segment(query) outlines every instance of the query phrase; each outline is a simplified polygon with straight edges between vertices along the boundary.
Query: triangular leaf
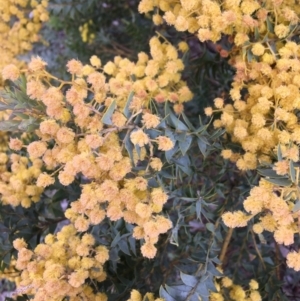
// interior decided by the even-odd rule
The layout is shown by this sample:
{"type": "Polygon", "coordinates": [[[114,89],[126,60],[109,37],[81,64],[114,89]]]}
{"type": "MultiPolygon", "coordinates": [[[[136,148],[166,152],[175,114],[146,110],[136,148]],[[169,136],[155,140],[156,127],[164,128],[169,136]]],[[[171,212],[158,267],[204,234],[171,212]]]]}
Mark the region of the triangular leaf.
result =
{"type": "Polygon", "coordinates": [[[193,138],[191,135],[187,135],[185,141],[181,141],[179,142],[179,146],[183,156],[184,156],[189,149],[191,145],[193,138]]]}
{"type": "Polygon", "coordinates": [[[171,163],[171,161],[174,155],[178,150],[179,146],[176,144],[172,149],[166,152],[165,153],[166,159],[168,163],[171,163]]]}
{"type": "Polygon", "coordinates": [[[292,211],[294,213],[300,210],[300,202],[297,198],[297,201],[296,201],[292,211]]]}
{"type": "Polygon", "coordinates": [[[188,296],[190,289],[189,287],[183,285],[179,286],[173,286],[171,287],[167,285],[165,285],[167,292],[173,297],[177,300],[184,300],[188,296]]]}
{"type": "Polygon", "coordinates": [[[182,272],[180,272],[180,275],[181,279],[185,285],[192,287],[195,287],[197,285],[198,281],[198,279],[194,276],[186,274],[182,272]]]}
{"type": "Polygon", "coordinates": [[[124,141],[125,147],[127,151],[133,165],[134,165],[134,159],[133,154],[134,146],[131,141],[130,139],[130,135],[127,135],[124,141]]]}
{"type": "Polygon", "coordinates": [[[177,301],[177,300],[173,298],[173,297],[169,295],[167,291],[162,287],[164,286],[160,286],[159,293],[159,295],[160,297],[165,299],[165,301],[177,301]]]}
{"type": "Polygon", "coordinates": [[[184,112],[181,114],[185,122],[189,128],[191,130],[195,131],[195,129],[193,125],[191,123],[188,118],[184,113],[184,112]]]}
{"type": "Polygon", "coordinates": [[[116,246],[120,240],[121,238],[120,232],[117,232],[117,234],[113,240],[111,244],[111,246],[112,248],[116,246]]]}
{"type": "Polygon", "coordinates": [[[116,101],[114,100],[110,105],[105,113],[102,117],[101,121],[105,124],[108,125],[112,125],[112,123],[111,118],[113,114],[116,107],[116,101]]]}
{"type": "Polygon", "coordinates": [[[205,282],[201,282],[197,285],[197,289],[196,290],[198,294],[199,294],[202,299],[206,297],[207,299],[209,296],[209,292],[208,290],[205,282]]]}
{"type": "Polygon", "coordinates": [[[275,170],[271,169],[259,169],[261,168],[257,169],[258,173],[263,176],[269,178],[284,178],[284,176],[281,176],[277,174],[275,170]]]}
{"type": "Polygon", "coordinates": [[[285,178],[268,178],[264,179],[267,180],[267,181],[276,185],[287,187],[291,185],[292,185],[292,183],[289,179],[285,178]]]}
{"type": "Polygon", "coordinates": [[[214,224],[210,223],[208,223],[207,222],[206,227],[210,232],[214,233],[215,232],[215,228],[214,224]]]}
{"type": "Polygon", "coordinates": [[[130,105],[134,95],[134,92],[131,92],[128,97],[127,100],[125,107],[123,111],[124,114],[126,118],[129,118],[131,115],[131,113],[129,109],[130,105]]]}
{"type": "Polygon", "coordinates": [[[223,275],[223,274],[219,272],[211,261],[209,261],[207,265],[207,270],[210,274],[214,276],[218,276],[218,277],[223,275]]]}
{"type": "Polygon", "coordinates": [[[188,127],[181,121],[179,120],[171,110],[168,102],[166,102],[165,105],[165,111],[166,119],[169,123],[171,125],[177,129],[178,130],[184,131],[188,131],[188,127]]]}
{"type": "Polygon", "coordinates": [[[0,130],[3,131],[18,131],[18,127],[21,122],[22,121],[13,120],[9,120],[11,121],[1,121],[0,124],[0,130]]]}
{"type": "Polygon", "coordinates": [[[204,157],[206,156],[207,146],[207,145],[200,137],[197,139],[197,143],[199,148],[201,152],[204,157]]]}
{"type": "Polygon", "coordinates": [[[290,176],[290,177],[293,183],[297,182],[296,181],[296,173],[293,162],[294,161],[290,160],[289,164],[290,174],[289,172],[290,176]]]}
{"type": "Polygon", "coordinates": [[[283,161],[281,148],[280,143],[277,148],[277,155],[278,161],[282,161],[282,159],[283,161]]]}

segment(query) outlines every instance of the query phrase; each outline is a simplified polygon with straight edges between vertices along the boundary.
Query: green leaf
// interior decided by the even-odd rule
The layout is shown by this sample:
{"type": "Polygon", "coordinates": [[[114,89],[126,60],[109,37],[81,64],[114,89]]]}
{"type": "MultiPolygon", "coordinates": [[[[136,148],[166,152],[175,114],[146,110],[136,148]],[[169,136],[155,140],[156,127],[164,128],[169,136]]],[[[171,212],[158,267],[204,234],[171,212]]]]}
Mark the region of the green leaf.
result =
{"type": "Polygon", "coordinates": [[[159,173],[159,175],[163,177],[163,178],[175,180],[176,178],[175,176],[171,174],[164,170],[161,170],[159,173]]]}
{"type": "Polygon", "coordinates": [[[61,201],[67,197],[68,196],[66,192],[63,190],[57,190],[57,192],[53,195],[52,200],[52,202],[56,202],[61,201]]]}
{"type": "Polygon", "coordinates": [[[21,74],[19,80],[19,85],[18,85],[25,94],[26,94],[27,80],[25,75],[23,74],[21,74]]]}
{"type": "Polygon", "coordinates": [[[125,147],[131,160],[131,161],[134,166],[134,161],[133,152],[134,146],[130,139],[130,135],[128,134],[125,139],[124,142],[125,147]]]}
{"type": "Polygon", "coordinates": [[[181,142],[184,142],[185,141],[187,136],[187,132],[183,132],[175,134],[175,139],[181,142]]]}
{"type": "Polygon", "coordinates": [[[276,185],[283,186],[283,187],[287,187],[292,185],[292,183],[289,179],[285,178],[266,178],[267,181],[276,185]]]}
{"type": "Polygon", "coordinates": [[[2,258],[4,259],[2,259],[4,263],[8,266],[10,265],[11,257],[11,253],[9,252],[2,258]]]}
{"type": "Polygon", "coordinates": [[[254,36],[256,41],[258,41],[260,36],[259,31],[257,27],[255,27],[254,30],[254,36]]]}
{"type": "Polygon", "coordinates": [[[191,135],[187,135],[185,141],[181,141],[179,142],[179,146],[183,156],[184,156],[189,149],[191,145],[193,138],[191,135]]]}
{"type": "Polygon", "coordinates": [[[195,128],[191,123],[188,118],[184,113],[184,112],[181,114],[185,122],[189,128],[190,130],[195,131],[195,128]]]}
{"type": "Polygon", "coordinates": [[[128,240],[130,248],[130,249],[135,256],[137,255],[136,252],[136,242],[135,237],[134,239],[131,235],[130,237],[129,235],[128,240]]]}
{"type": "Polygon", "coordinates": [[[169,123],[170,124],[178,130],[184,131],[188,131],[188,127],[181,121],[179,120],[171,110],[168,102],[166,102],[165,105],[165,109],[166,119],[169,123]]]}
{"type": "Polygon", "coordinates": [[[194,276],[189,275],[182,272],[180,272],[180,277],[184,284],[188,286],[193,287],[197,285],[198,281],[198,279],[194,276]]]}
{"type": "Polygon", "coordinates": [[[176,226],[172,228],[171,232],[170,243],[177,246],[177,247],[179,246],[178,239],[178,234],[179,228],[177,224],[176,226]]]}
{"type": "Polygon", "coordinates": [[[8,110],[9,109],[13,109],[14,105],[13,104],[9,105],[2,102],[0,104],[0,111],[8,110]]]}
{"type": "Polygon", "coordinates": [[[160,297],[165,299],[165,301],[179,301],[173,298],[173,297],[169,295],[167,291],[162,287],[164,286],[160,286],[159,293],[159,295],[160,297]]]}
{"type": "Polygon", "coordinates": [[[19,103],[21,103],[25,105],[25,107],[29,107],[26,105],[28,101],[28,96],[23,92],[19,90],[16,90],[15,92],[15,96],[19,103]]]}
{"type": "Polygon", "coordinates": [[[258,168],[257,171],[259,174],[265,177],[270,178],[284,178],[286,177],[277,174],[275,170],[271,169],[262,169],[258,168]]]}
{"type": "Polygon", "coordinates": [[[214,134],[209,137],[213,140],[214,140],[222,136],[226,131],[225,129],[218,129],[214,134]]]}
{"type": "Polygon", "coordinates": [[[176,163],[176,167],[178,166],[183,172],[189,176],[192,176],[192,169],[190,167],[191,163],[189,157],[186,155],[175,160],[175,159],[172,160],[176,163]]]}
{"type": "Polygon", "coordinates": [[[18,129],[22,131],[26,131],[28,132],[29,127],[33,125],[35,125],[37,129],[39,127],[38,123],[36,123],[36,119],[30,117],[29,119],[22,120],[18,127],[18,129]]]}
{"type": "Polygon", "coordinates": [[[123,111],[123,113],[127,119],[128,118],[131,116],[131,113],[129,109],[130,105],[134,95],[134,92],[131,92],[128,97],[125,107],[123,111]]]}
{"type": "Polygon", "coordinates": [[[283,160],[282,155],[281,147],[279,143],[277,150],[277,155],[278,161],[282,161],[283,160]]]}
{"type": "Polygon", "coordinates": [[[198,137],[197,142],[198,146],[200,150],[200,151],[204,157],[206,157],[207,145],[203,140],[202,138],[198,137]]]}
{"type": "Polygon", "coordinates": [[[267,17],[266,21],[267,25],[267,28],[270,33],[274,33],[274,29],[273,22],[274,21],[270,20],[270,17],[267,17]]]}
{"type": "Polygon", "coordinates": [[[173,286],[171,287],[167,285],[165,285],[166,291],[173,297],[177,300],[182,300],[186,299],[189,294],[190,290],[190,288],[184,285],[173,286]]]}
{"type": "Polygon", "coordinates": [[[141,158],[141,147],[137,145],[135,145],[135,149],[139,159],[141,158]]]}
{"type": "Polygon", "coordinates": [[[290,177],[293,183],[296,183],[296,174],[293,162],[291,159],[289,163],[290,177]]]}
{"type": "Polygon", "coordinates": [[[131,254],[129,250],[128,244],[126,240],[123,239],[118,242],[118,246],[121,251],[129,256],[131,256],[131,254]]]}
{"type": "Polygon", "coordinates": [[[4,99],[5,101],[5,103],[10,104],[15,104],[13,105],[17,104],[17,100],[15,99],[15,95],[9,90],[7,89],[3,91],[0,91],[0,97],[4,99]]]}
{"type": "Polygon", "coordinates": [[[201,299],[201,300],[205,301],[203,300],[208,300],[209,295],[209,291],[205,282],[200,282],[197,287],[196,290],[196,292],[200,295],[201,299]]]}
{"type": "Polygon", "coordinates": [[[112,123],[111,118],[113,114],[116,107],[116,100],[114,100],[108,108],[104,115],[102,116],[101,120],[104,124],[108,125],[112,125],[112,123]]]}
{"type": "Polygon", "coordinates": [[[165,151],[165,156],[168,163],[171,163],[172,159],[174,155],[178,150],[179,146],[176,144],[172,149],[166,152],[165,151]]]}
{"type": "Polygon", "coordinates": [[[21,121],[13,120],[9,120],[11,121],[1,121],[0,124],[0,130],[3,131],[17,131],[19,130],[18,127],[20,125],[21,121]]]}
{"type": "Polygon", "coordinates": [[[189,202],[194,202],[198,199],[196,198],[182,197],[179,199],[189,202]]]}
{"type": "Polygon", "coordinates": [[[116,247],[119,242],[121,238],[120,232],[117,232],[117,234],[114,238],[111,244],[111,248],[116,247]]]}
{"type": "Polygon", "coordinates": [[[253,55],[250,49],[248,49],[247,52],[247,61],[250,62],[252,61],[254,56],[253,55]]]}
{"type": "Polygon", "coordinates": [[[292,212],[294,213],[300,210],[300,200],[298,199],[297,199],[293,208],[292,212]]]}
{"type": "Polygon", "coordinates": [[[215,228],[214,224],[210,223],[208,223],[207,222],[206,227],[210,232],[214,233],[215,232],[215,228]]]}
{"type": "Polygon", "coordinates": [[[198,220],[199,218],[200,222],[202,222],[201,218],[202,204],[201,202],[203,201],[200,199],[198,201],[197,199],[196,206],[196,215],[198,220]]]}
{"type": "Polygon", "coordinates": [[[155,139],[161,134],[160,131],[159,131],[155,129],[147,129],[149,130],[145,130],[145,132],[151,139],[155,139]]]}
{"type": "Polygon", "coordinates": [[[207,266],[207,270],[211,275],[216,276],[218,277],[224,275],[218,271],[215,266],[211,261],[209,261],[207,266]]]}
{"type": "Polygon", "coordinates": [[[207,127],[207,125],[203,125],[201,126],[196,130],[195,131],[196,134],[200,134],[205,131],[206,131],[207,127]]]}

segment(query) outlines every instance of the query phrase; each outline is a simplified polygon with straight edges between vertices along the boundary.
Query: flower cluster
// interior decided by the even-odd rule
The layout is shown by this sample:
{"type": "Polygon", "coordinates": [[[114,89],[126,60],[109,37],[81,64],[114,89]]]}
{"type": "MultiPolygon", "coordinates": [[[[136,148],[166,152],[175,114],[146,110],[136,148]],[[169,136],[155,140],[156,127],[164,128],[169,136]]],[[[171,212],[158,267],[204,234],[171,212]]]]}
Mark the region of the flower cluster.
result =
{"type": "MultiPolygon", "coordinates": [[[[217,98],[214,103],[217,110],[222,112],[221,118],[214,123],[216,127],[225,127],[234,142],[241,144],[245,153],[241,155],[232,153],[230,157],[238,166],[241,170],[255,169],[258,162],[270,162],[274,147],[279,143],[287,144],[291,143],[299,143],[298,139],[297,110],[299,110],[299,61],[300,49],[296,42],[292,42],[291,39],[298,23],[300,11],[296,1],[265,1],[261,3],[257,1],[224,1],[221,7],[217,1],[206,0],[202,1],[156,1],[142,0],[139,5],[140,13],[147,13],[158,7],[163,13],[162,20],[173,26],[179,31],[188,31],[197,35],[200,41],[219,41],[222,35],[228,35],[234,43],[230,52],[230,62],[236,69],[236,73],[230,94],[234,104],[224,105],[224,100],[217,98]],[[241,94],[246,89],[248,93],[241,94]],[[270,28],[270,23],[275,25],[270,28]]],[[[212,108],[206,108],[206,114],[210,116],[213,112],[212,108]]],[[[156,13],[153,18],[158,18],[156,13]]]]}
{"type": "Polygon", "coordinates": [[[106,279],[106,274],[103,268],[103,264],[109,259],[108,249],[104,246],[95,246],[95,239],[91,234],[87,233],[79,237],[76,230],[73,225],[63,226],[62,230],[55,235],[49,234],[45,237],[45,243],[39,245],[32,251],[28,249],[26,242],[22,239],[18,239],[14,240],[13,245],[18,251],[18,258],[16,262],[16,268],[21,271],[21,280],[18,287],[18,292],[26,293],[35,296],[32,300],[36,301],[49,300],[61,300],[67,297],[71,300],[77,300],[82,298],[85,300],[107,301],[106,295],[100,292],[94,293],[93,288],[85,283],[86,279],[91,279],[92,281],[101,282],[106,279]]]}
{"type": "MultiPolygon", "coordinates": [[[[300,50],[299,45],[291,40],[293,32],[299,21],[299,8],[294,1],[287,2],[283,1],[266,1],[263,5],[258,2],[241,1],[237,4],[226,0],[223,7],[219,9],[223,19],[231,20],[228,26],[219,27],[219,33],[230,35],[234,44],[230,53],[230,63],[236,68],[236,73],[230,94],[233,104],[225,104],[219,97],[215,101],[216,111],[222,111],[221,118],[214,122],[215,127],[225,127],[226,131],[231,135],[232,141],[240,144],[244,150],[243,154],[224,152],[224,158],[237,162],[238,168],[242,170],[255,169],[258,163],[272,161],[272,154],[275,147],[280,143],[286,145],[299,143],[297,139],[298,124],[297,111],[299,107],[299,87],[298,76],[300,65],[299,58],[300,50]],[[274,24],[274,28],[269,27],[270,22],[274,24]]],[[[212,108],[206,108],[206,114],[210,116],[213,112],[212,108]]],[[[214,40],[210,38],[201,39],[199,40],[214,40]]],[[[213,22],[218,22],[216,17],[213,22]]]]}
{"type": "Polygon", "coordinates": [[[238,226],[239,217],[240,218],[244,217],[244,223],[239,225],[242,226],[246,226],[249,219],[258,214],[259,214],[259,222],[253,225],[253,229],[255,233],[259,234],[264,231],[268,231],[274,233],[274,237],[278,244],[290,245],[294,243],[294,234],[298,232],[297,224],[295,220],[298,216],[298,213],[293,213],[292,210],[294,206],[295,196],[296,196],[292,188],[281,188],[268,182],[264,179],[261,179],[259,185],[255,187],[251,190],[250,195],[244,202],[244,209],[252,216],[246,216],[240,210],[232,213],[228,212],[223,215],[224,223],[229,227],[233,228],[238,226]],[[285,198],[289,193],[289,199],[285,198]],[[279,192],[280,196],[277,195],[279,192]]]}
{"type": "Polygon", "coordinates": [[[43,164],[42,160],[38,159],[34,159],[30,160],[25,156],[21,156],[16,154],[12,154],[8,157],[5,153],[0,153],[0,168],[1,172],[0,179],[0,188],[1,200],[3,204],[10,205],[14,207],[21,205],[25,208],[31,207],[32,202],[38,202],[43,191],[43,188],[37,186],[36,181],[41,173],[41,168],[43,164]]]}
{"type": "MultiPolygon", "coordinates": [[[[165,20],[169,25],[173,25],[178,31],[187,31],[197,35],[201,42],[209,41],[218,42],[222,36],[227,35],[232,43],[231,49],[228,49],[229,61],[236,70],[230,93],[233,104],[226,104],[226,100],[219,98],[214,99],[214,110],[211,106],[205,109],[206,115],[210,116],[215,112],[221,112],[220,119],[214,120],[214,126],[218,128],[223,127],[230,136],[232,141],[242,147],[242,153],[236,153],[229,149],[222,150],[222,156],[236,163],[239,170],[255,170],[259,164],[270,164],[275,163],[273,168],[277,175],[286,176],[291,172],[295,173],[293,164],[299,162],[299,137],[300,130],[298,116],[300,105],[300,46],[293,37],[297,34],[300,10],[296,1],[237,1],[225,0],[221,5],[216,1],[207,0],[203,1],[153,1],[141,0],[139,7],[140,12],[147,13],[158,7],[163,13],[161,21],[165,20]],[[282,149],[283,158],[274,163],[274,154],[278,152],[278,148],[282,149]]],[[[253,230],[257,233],[261,233],[265,230],[274,233],[275,240],[280,244],[290,245],[294,243],[294,234],[298,232],[297,226],[298,214],[293,211],[297,197],[297,192],[294,186],[287,187],[270,183],[262,179],[259,185],[251,190],[250,195],[243,203],[246,214],[242,211],[226,212],[223,216],[224,223],[230,228],[246,226],[248,221],[255,216],[259,215],[259,222],[254,225],[253,230]]],[[[152,17],[158,21],[158,12],[152,17]]],[[[297,266],[293,262],[289,266],[297,266]]]]}
{"type": "Polygon", "coordinates": [[[291,251],[287,256],[287,266],[291,268],[292,268],[298,272],[299,270],[300,272],[300,253],[295,251],[291,251]]]}
{"type": "Polygon", "coordinates": [[[155,298],[153,293],[146,293],[143,298],[142,294],[138,291],[136,290],[132,290],[130,295],[130,299],[126,300],[129,301],[164,301],[164,299],[162,298],[155,298]]]}
{"type": "MultiPolygon", "coordinates": [[[[251,62],[243,62],[240,58],[236,58],[235,64],[237,71],[231,92],[231,96],[234,101],[233,105],[218,106],[217,108],[222,111],[221,119],[215,121],[215,127],[225,127],[226,131],[231,135],[233,141],[241,145],[244,151],[243,155],[236,154],[232,152],[230,155],[225,153],[225,157],[237,162],[238,168],[242,170],[255,169],[258,163],[271,163],[274,151],[276,150],[278,144],[287,147],[293,146],[287,158],[295,162],[299,159],[298,155],[299,133],[300,129],[297,116],[299,108],[300,90],[299,91],[300,50],[300,46],[291,41],[287,41],[278,51],[276,57],[271,54],[272,58],[268,63],[259,57],[251,62]],[[241,97],[241,89],[247,89],[247,95],[245,99],[241,97]]],[[[271,50],[267,48],[266,53],[271,50]]]]}
{"type": "MultiPolygon", "coordinates": [[[[257,168],[258,164],[274,164],[273,169],[278,175],[288,177],[291,172],[296,173],[293,164],[299,162],[299,124],[298,117],[300,93],[299,87],[300,53],[300,46],[292,40],[293,33],[299,21],[299,10],[293,1],[288,3],[282,1],[276,2],[272,1],[262,8],[257,2],[256,7],[248,13],[255,22],[252,29],[241,32],[234,30],[227,34],[233,35],[234,45],[232,49],[230,62],[236,69],[236,73],[230,94],[233,104],[225,104],[224,100],[220,98],[215,99],[215,109],[206,108],[205,113],[209,116],[215,111],[221,111],[221,118],[214,121],[215,128],[224,127],[231,137],[232,141],[241,145],[243,153],[235,153],[229,149],[222,150],[222,156],[236,163],[240,170],[252,170],[257,168]],[[274,154],[279,152],[283,154],[278,162],[274,162],[274,154]],[[270,21],[274,24],[274,28],[269,27],[270,21]]],[[[256,215],[260,221],[254,224],[253,231],[259,234],[265,231],[272,232],[277,243],[287,245],[294,244],[294,236],[298,231],[297,223],[298,213],[293,211],[297,197],[297,188],[293,185],[286,187],[262,179],[258,187],[253,188],[243,204],[244,208],[248,215],[241,211],[227,212],[223,216],[224,223],[230,228],[246,226],[248,221],[256,215]]],[[[239,7],[243,10],[247,4],[250,8],[250,2],[244,0],[239,7]]]]}
{"type": "MultiPolygon", "coordinates": [[[[47,8],[48,4],[47,0],[38,1],[34,0],[7,0],[0,3],[0,36],[1,42],[0,53],[1,57],[0,68],[2,71],[2,76],[0,76],[0,86],[4,85],[2,81],[7,79],[16,80],[20,75],[20,69],[25,63],[19,60],[18,56],[31,49],[33,43],[39,41],[38,33],[41,27],[42,22],[46,22],[48,18],[47,8]]],[[[0,132],[0,145],[1,167],[0,192],[2,196],[2,203],[14,206],[21,204],[23,207],[28,208],[32,202],[38,202],[42,189],[38,187],[34,183],[40,172],[41,161],[30,162],[28,158],[15,155],[7,159],[6,151],[8,150],[8,136],[6,132],[0,132]]],[[[0,120],[5,120],[7,117],[5,112],[1,112],[0,120]]]]}
{"type": "MultiPolygon", "coordinates": [[[[216,42],[220,40],[222,35],[233,35],[235,43],[238,47],[251,40],[249,36],[257,28],[258,32],[263,34],[267,29],[266,21],[275,21],[267,14],[270,12],[277,17],[274,30],[277,37],[282,38],[287,37],[290,31],[289,26],[297,24],[300,11],[297,1],[277,1],[267,0],[262,3],[258,1],[240,0],[236,1],[226,0],[220,5],[219,1],[209,0],[200,1],[196,0],[183,0],[179,1],[173,0],[168,1],[164,0],[153,1],[151,0],[142,0],[138,6],[140,13],[147,13],[155,10],[153,17],[154,24],[160,24],[165,21],[168,25],[174,26],[177,31],[187,31],[198,36],[199,40],[203,42],[209,40],[216,42]],[[160,14],[162,10],[162,17],[160,14]]],[[[254,44],[254,51],[259,53],[263,52],[261,48],[254,44]]]]}
{"type": "Polygon", "coordinates": [[[226,300],[235,301],[245,300],[254,301],[260,301],[263,299],[262,298],[258,290],[259,286],[256,280],[252,279],[249,283],[249,288],[250,289],[246,290],[241,286],[239,285],[235,285],[232,280],[228,277],[222,277],[224,278],[217,279],[216,283],[215,283],[217,291],[218,292],[212,292],[211,291],[209,300],[212,301],[222,301],[226,300]]]}
{"type": "Polygon", "coordinates": [[[82,41],[89,44],[93,42],[95,38],[95,34],[93,32],[92,33],[90,28],[93,24],[92,20],[89,20],[89,21],[85,23],[81,26],[79,27],[79,31],[81,35],[82,41]]]}
{"type": "Polygon", "coordinates": [[[137,177],[133,179],[127,179],[117,182],[108,178],[100,184],[94,183],[84,185],[82,193],[79,200],[71,204],[71,208],[66,211],[65,215],[74,225],[78,232],[82,232],[87,230],[89,226],[98,224],[107,216],[110,220],[115,221],[123,218],[128,223],[136,225],[133,231],[133,236],[137,239],[144,239],[145,243],[141,249],[143,255],[149,258],[153,258],[156,253],[156,249],[154,245],[157,242],[159,234],[167,232],[172,227],[172,223],[166,218],[160,215],[155,214],[162,212],[162,207],[167,199],[167,195],[163,192],[161,188],[154,188],[151,192],[147,185],[147,181],[141,177],[137,177]],[[123,185],[120,183],[124,181],[123,185]]]}
{"type": "Polygon", "coordinates": [[[18,285],[20,281],[20,276],[19,272],[16,268],[16,260],[13,258],[12,258],[10,263],[9,266],[2,271],[0,273],[0,280],[5,279],[10,281],[16,283],[16,285],[18,285]]]}
{"type": "MultiPolygon", "coordinates": [[[[38,33],[41,27],[41,24],[49,19],[47,10],[48,0],[44,0],[40,1],[36,0],[8,0],[6,1],[2,1],[0,5],[0,36],[1,42],[0,53],[1,57],[0,70],[5,66],[9,64],[14,64],[20,67],[24,65],[24,63],[18,60],[17,56],[31,50],[32,43],[37,42],[39,39],[38,33]]],[[[9,74],[3,73],[2,76],[4,80],[8,78],[17,78],[18,73],[18,69],[15,69],[13,73],[9,74]]]]}
{"type": "MultiPolygon", "coordinates": [[[[146,53],[142,52],[138,54],[138,60],[135,64],[127,59],[121,59],[121,57],[116,57],[113,62],[108,62],[103,68],[104,73],[111,76],[108,83],[111,92],[115,95],[119,106],[124,106],[128,95],[128,91],[134,91],[134,96],[130,108],[136,112],[146,106],[147,107],[152,99],[159,103],[167,101],[174,103],[174,110],[179,113],[183,110],[182,103],[186,102],[192,99],[193,95],[187,86],[185,82],[181,80],[181,73],[184,67],[183,61],[179,58],[177,49],[169,43],[162,43],[158,37],[153,37],[150,41],[150,48],[151,58],[146,53]]],[[[98,102],[104,99],[99,96],[98,102]]]]}
{"type": "MultiPolygon", "coordinates": [[[[243,206],[248,215],[241,211],[227,212],[223,215],[223,220],[226,225],[231,228],[246,226],[248,221],[257,215],[257,221],[253,226],[253,231],[258,234],[260,234],[266,231],[273,233],[275,241],[279,244],[283,244],[287,246],[294,244],[295,240],[294,239],[295,234],[299,232],[298,225],[299,213],[294,209],[298,198],[298,187],[291,182],[291,185],[283,185],[272,183],[266,178],[262,178],[259,183],[259,185],[254,187],[250,192],[250,195],[243,201],[243,206]]],[[[276,163],[274,166],[275,171],[279,174],[279,166],[281,173],[286,175],[290,172],[289,168],[290,168],[289,162],[283,160],[276,163]],[[288,166],[287,170],[283,171],[283,166],[287,164],[288,166]]],[[[296,268],[295,260],[289,261],[294,263],[288,263],[289,266],[296,268]]],[[[294,171],[298,181],[299,171],[294,171]]]]}
{"type": "MultiPolygon", "coordinates": [[[[153,157],[153,150],[156,144],[158,150],[167,151],[173,148],[174,142],[163,133],[152,140],[147,131],[158,127],[161,119],[149,110],[150,101],[162,102],[171,99],[178,107],[191,98],[192,94],[180,77],[180,72],[183,68],[183,63],[178,57],[176,48],[166,43],[162,44],[157,37],[151,39],[150,46],[153,59],[149,59],[145,53],[140,53],[137,64],[119,57],[103,66],[100,59],[95,56],[91,57],[89,65],[83,65],[79,60],[70,60],[66,66],[72,77],[72,81],[64,81],[54,77],[45,70],[47,64],[39,57],[32,58],[28,65],[26,93],[30,98],[42,103],[45,108],[43,119],[32,142],[26,145],[22,139],[15,138],[10,140],[10,149],[17,151],[25,147],[32,162],[39,162],[40,168],[33,186],[40,192],[54,183],[56,176],[62,185],[67,186],[74,182],[83,180],[81,197],[76,201],[71,203],[66,212],[66,217],[71,221],[78,232],[86,232],[90,225],[97,225],[106,217],[113,221],[123,218],[127,222],[135,225],[133,236],[137,239],[145,239],[141,251],[145,257],[152,258],[157,254],[155,245],[160,234],[167,232],[172,226],[170,220],[160,215],[168,197],[161,188],[150,188],[147,183],[151,176],[162,168],[161,159],[153,157]],[[126,133],[133,145],[140,149],[132,152],[132,161],[129,153],[124,150],[124,138],[120,138],[120,133],[126,133]],[[133,165],[139,160],[149,162],[144,171],[134,172],[133,165]],[[141,116],[139,125],[131,122],[136,116],[141,116]],[[164,53],[169,53],[169,57],[165,58],[164,53]],[[162,78],[166,79],[162,85],[162,78]],[[130,113],[126,115],[126,108],[130,113]],[[158,52],[163,55],[158,57],[158,52]]],[[[10,65],[3,70],[7,74],[12,74],[18,67],[10,65]]],[[[21,203],[9,203],[14,206],[21,203]]]]}

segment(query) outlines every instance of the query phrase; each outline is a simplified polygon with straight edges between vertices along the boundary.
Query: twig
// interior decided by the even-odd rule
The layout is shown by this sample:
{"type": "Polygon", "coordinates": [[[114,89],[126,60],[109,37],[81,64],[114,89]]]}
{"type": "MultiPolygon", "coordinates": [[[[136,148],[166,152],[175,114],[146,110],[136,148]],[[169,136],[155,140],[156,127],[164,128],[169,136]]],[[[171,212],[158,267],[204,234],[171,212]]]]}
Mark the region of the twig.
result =
{"type": "Polygon", "coordinates": [[[275,271],[277,279],[280,281],[280,276],[279,261],[280,254],[279,249],[279,247],[276,241],[277,240],[274,240],[275,244],[275,261],[276,265],[275,267],[275,271]]]}
{"type": "Polygon", "coordinates": [[[251,233],[255,249],[260,260],[263,266],[264,270],[266,270],[266,267],[261,254],[257,246],[254,234],[254,233],[251,229],[251,233]]]}
{"type": "Polygon", "coordinates": [[[222,264],[218,265],[221,267],[225,258],[225,257],[229,243],[231,239],[233,232],[233,228],[229,228],[229,231],[227,233],[224,241],[222,247],[219,258],[222,263],[222,264]]]}

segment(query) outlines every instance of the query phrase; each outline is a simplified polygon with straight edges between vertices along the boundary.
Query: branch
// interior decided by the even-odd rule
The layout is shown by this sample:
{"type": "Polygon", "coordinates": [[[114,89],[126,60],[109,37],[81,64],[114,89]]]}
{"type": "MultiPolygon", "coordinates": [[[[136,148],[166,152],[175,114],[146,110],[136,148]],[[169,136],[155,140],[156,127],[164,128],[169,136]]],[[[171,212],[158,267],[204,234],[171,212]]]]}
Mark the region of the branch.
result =
{"type": "Polygon", "coordinates": [[[222,263],[220,266],[221,267],[225,258],[225,257],[229,243],[231,239],[233,232],[233,228],[229,228],[229,231],[228,231],[224,241],[222,247],[219,258],[222,263]]]}

